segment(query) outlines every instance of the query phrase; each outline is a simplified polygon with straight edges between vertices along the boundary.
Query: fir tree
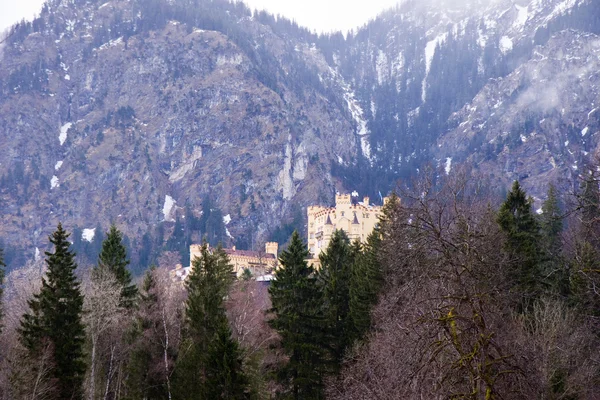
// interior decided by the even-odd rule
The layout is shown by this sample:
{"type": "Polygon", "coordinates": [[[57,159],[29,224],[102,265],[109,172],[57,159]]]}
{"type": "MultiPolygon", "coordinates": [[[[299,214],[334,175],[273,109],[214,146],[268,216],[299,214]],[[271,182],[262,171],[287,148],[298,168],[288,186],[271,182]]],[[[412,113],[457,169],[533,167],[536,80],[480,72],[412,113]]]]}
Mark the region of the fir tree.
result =
{"type": "Polygon", "coordinates": [[[6,264],[4,262],[4,257],[3,250],[4,249],[0,248],[0,335],[2,332],[3,326],[2,321],[4,313],[3,310],[3,286],[5,271],[6,264]]]}
{"type": "Polygon", "coordinates": [[[220,246],[212,253],[205,242],[202,248],[200,257],[195,258],[192,263],[193,268],[186,284],[188,295],[185,312],[186,316],[187,336],[183,345],[184,351],[177,365],[174,387],[177,398],[198,399],[226,398],[230,394],[236,394],[245,398],[247,391],[247,381],[242,372],[241,355],[236,343],[232,340],[224,307],[224,301],[234,280],[233,269],[226,254],[220,246]]]}
{"type": "Polygon", "coordinates": [[[28,303],[31,311],[23,316],[19,331],[21,343],[24,347],[28,356],[33,359],[44,350],[44,346],[49,344],[52,352],[53,367],[50,375],[56,382],[57,398],[64,399],[81,399],[83,392],[83,383],[86,366],[83,359],[83,346],[85,338],[85,333],[81,318],[83,303],[83,297],[74,273],[77,266],[74,260],[75,255],[69,250],[68,234],[59,222],[58,228],[49,238],[55,249],[54,253],[46,252],[47,274],[42,280],[42,289],[28,303]]]}
{"type": "Polygon", "coordinates": [[[122,288],[121,291],[121,301],[123,306],[128,308],[134,305],[138,292],[136,286],[131,283],[131,275],[126,266],[131,262],[127,258],[127,254],[126,249],[122,242],[122,233],[117,229],[115,225],[111,225],[110,229],[105,239],[102,243],[102,248],[99,256],[97,269],[106,269],[113,273],[122,288]]]}
{"type": "Polygon", "coordinates": [[[540,227],[532,211],[532,199],[528,199],[524,191],[516,180],[511,191],[507,194],[507,198],[498,211],[497,222],[506,235],[506,250],[513,258],[511,274],[514,287],[521,297],[518,304],[519,309],[526,310],[531,304],[541,293],[542,280],[541,269],[542,253],[541,248],[540,227]]]}
{"type": "Polygon", "coordinates": [[[549,282],[552,286],[554,291],[562,295],[568,295],[569,289],[568,276],[568,272],[562,259],[562,241],[561,234],[563,230],[563,223],[560,205],[554,185],[550,184],[548,188],[547,197],[542,206],[542,213],[540,217],[540,223],[542,238],[542,243],[545,255],[544,266],[544,275],[548,277],[549,282]]]}
{"type": "Polygon", "coordinates": [[[350,296],[350,315],[353,327],[354,339],[360,340],[369,330],[371,326],[371,309],[376,304],[383,281],[381,266],[378,258],[381,245],[381,237],[379,231],[376,230],[369,235],[365,244],[361,249],[356,243],[353,247],[356,254],[351,273],[349,286],[350,296]]]}
{"type": "Polygon", "coordinates": [[[293,232],[289,246],[280,256],[281,267],[275,272],[275,279],[269,289],[272,305],[271,312],[275,315],[268,323],[281,335],[281,347],[288,357],[288,361],[277,372],[278,378],[285,388],[287,397],[294,399],[323,399],[323,373],[327,355],[323,334],[325,323],[322,308],[322,295],[315,281],[315,275],[313,267],[308,265],[306,260],[309,254],[297,231],[293,232]]]}
{"type": "Polygon", "coordinates": [[[248,389],[250,384],[247,377],[243,371],[243,366],[242,351],[237,342],[232,337],[231,329],[225,320],[218,329],[214,337],[209,344],[206,360],[206,399],[241,400],[250,398],[248,389]]]}
{"type": "Polygon", "coordinates": [[[541,228],[544,239],[545,245],[549,253],[553,256],[558,256],[561,250],[561,240],[560,235],[563,229],[563,224],[560,206],[555,187],[553,184],[550,184],[547,192],[547,198],[542,205],[541,224],[541,228]]]}
{"type": "Polygon", "coordinates": [[[154,317],[159,314],[158,305],[157,284],[155,275],[156,267],[151,267],[146,274],[141,287],[138,314],[133,329],[130,333],[130,340],[132,347],[126,371],[125,390],[125,399],[149,399],[168,398],[168,386],[162,374],[163,369],[154,367],[161,363],[160,359],[164,352],[156,345],[155,334],[163,329],[159,320],[154,317]]]}
{"type": "Polygon", "coordinates": [[[596,231],[595,227],[597,226],[600,219],[600,198],[599,179],[597,176],[597,172],[592,169],[591,168],[584,177],[582,184],[582,191],[579,197],[581,212],[582,210],[582,222],[586,231],[583,233],[587,236],[594,235],[596,231]]]}
{"type": "Polygon", "coordinates": [[[354,259],[348,236],[343,230],[335,230],[326,251],[319,255],[321,267],[317,275],[318,282],[323,292],[324,315],[326,319],[329,346],[335,368],[339,368],[345,352],[351,340],[351,322],[349,316],[350,311],[349,307],[350,301],[349,283],[354,259]]]}

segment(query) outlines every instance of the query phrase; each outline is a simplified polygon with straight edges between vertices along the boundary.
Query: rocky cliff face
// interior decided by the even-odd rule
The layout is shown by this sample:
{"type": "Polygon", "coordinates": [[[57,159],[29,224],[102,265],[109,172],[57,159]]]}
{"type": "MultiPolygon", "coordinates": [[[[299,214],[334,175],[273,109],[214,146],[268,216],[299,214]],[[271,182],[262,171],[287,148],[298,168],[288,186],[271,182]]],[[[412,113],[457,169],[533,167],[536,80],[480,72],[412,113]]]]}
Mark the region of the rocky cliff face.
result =
{"type": "Polygon", "coordinates": [[[536,47],[532,58],[506,77],[494,81],[485,86],[472,102],[451,117],[451,122],[455,127],[439,139],[436,151],[438,158],[448,165],[447,173],[451,173],[451,162],[466,162],[490,177],[492,182],[507,184],[518,178],[538,200],[544,197],[549,182],[553,182],[569,192],[575,189],[578,177],[591,155],[598,155],[598,134],[600,125],[600,36],[576,31],[564,31],[551,38],[545,46],[536,47]]]}
{"type": "Polygon", "coordinates": [[[146,31],[138,26],[145,20],[132,1],[113,0],[103,4],[87,2],[77,6],[65,1],[54,1],[46,7],[36,32],[15,30],[15,37],[4,47],[0,71],[3,95],[0,101],[0,176],[6,176],[2,191],[1,235],[9,242],[25,245],[33,256],[35,247],[45,247],[47,235],[60,219],[66,226],[92,229],[99,223],[104,228],[113,221],[130,237],[138,238],[162,222],[173,222],[187,205],[197,217],[203,213],[201,201],[207,195],[232,219],[227,231],[234,237],[250,233],[263,238],[289,214],[291,204],[305,205],[317,201],[329,201],[336,187],[329,170],[331,161],[353,160],[357,151],[356,123],[349,109],[348,89],[315,48],[287,40],[242,12],[234,22],[255,44],[258,53],[249,53],[220,31],[196,28],[171,19],[146,31]],[[313,74],[317,83],[298,82],[300,68],[313,74]],[[271,76],[263,77],[259,63],[270,63],[271,76]]]}
{"type": "Polygon", "coordinates": [[[451,172],[454,164],[464,160],[489,173],[500,185],[514,178],[524,179],[525,187],[540,198],[545,182],[563,177],[569,186],[586,158],[595,151],[597,53],[596,34],[600,33],[600,0],[406,0],[346,37],[339,34],[318,36],[290,22],[264,13],[253,13],[241,3],[203,0],[50,0],[37,20],[16,26],[0,46],[0,239],[24,255],[17,265],[47,246],[46,236],[60,220],[76,233],[75,242],[91,241],[113,221],[132,239],[131,247],[158,253],[166,247],[184,251],[189,241],[211,232],[212,238],[247,248],[270,236],[277,227],[294,219],[295,226],[302,229],[302,208],[310,203],[330,203],[336,190],[357,190],[373,198],[388,191],[398,178],[409,178],[430,161],[451,172]],[[227,229],[207,231],[206,225],[186,222],[213,218],[228,223],[227,229]]]}

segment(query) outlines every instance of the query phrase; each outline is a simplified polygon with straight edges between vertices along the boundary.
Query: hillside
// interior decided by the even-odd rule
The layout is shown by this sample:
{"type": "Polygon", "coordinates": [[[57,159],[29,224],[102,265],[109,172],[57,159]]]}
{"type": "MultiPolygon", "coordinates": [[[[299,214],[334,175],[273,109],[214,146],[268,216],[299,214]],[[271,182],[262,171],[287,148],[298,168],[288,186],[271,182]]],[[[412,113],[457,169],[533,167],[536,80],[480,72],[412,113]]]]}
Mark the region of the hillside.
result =
{"type": "Polygon", "coordinates": [[[336,34],[317,36],[291,22],[263,13],[253,13],[243,4],[223,1],[151,0],[71,1],[51,0],[36,21],[15,26],[3,44],[0,65],[0,231],[10,265],[21,265],[47,247],[46,237],[60,219],[73,232],[77,250],[92,257],[102,232],[114,221],[126,235],[135,263],[141,270],[164,250],[185,252],[187,244],[208,234],[209,240],[249,248],[268,238],[286,237],[292,227],[303,229],[305,205],[331,202],[336,191],[356,190],[375,199],[393,187],[398,179],[412,178],[426,163],[451,169],[454,162],[469,161],[491,173],[498,187],[515,178],[527,178],[525,185],[531,195],[542,198],[548,180],[565,179],[567,188],[578,175],[573,167],[595,152],[594,125],[582,119],[598,103],[594,79],[585,84],[570,69],[595,68],[597,62],[595,34],[600,33],[600,8],[598,0],[569,0],[405,1],[346,37],[336,34]],[[514,96],[524,90],[546,88],[550,81],[559,101],[538,113],[514,96]],[[535,120],[536,140],[515,140],[505,147],[494,137],[533,136],[529,123],[535,120]],[[507,96],[501,116],[492,105],[507,96]],[[536,168],[527,171],[529,155],[536,155],[536,168]],[[558,169],[550,173],[544,160],[552,158],[558,169]],[[537,142],[550,144],[542,152],[532,149],[537,142]],[[569,96],[573,83],[582,84],[577,95],[569,96]],[[519,129],[515,114],[523,121],[523,133],[519,129]]]}

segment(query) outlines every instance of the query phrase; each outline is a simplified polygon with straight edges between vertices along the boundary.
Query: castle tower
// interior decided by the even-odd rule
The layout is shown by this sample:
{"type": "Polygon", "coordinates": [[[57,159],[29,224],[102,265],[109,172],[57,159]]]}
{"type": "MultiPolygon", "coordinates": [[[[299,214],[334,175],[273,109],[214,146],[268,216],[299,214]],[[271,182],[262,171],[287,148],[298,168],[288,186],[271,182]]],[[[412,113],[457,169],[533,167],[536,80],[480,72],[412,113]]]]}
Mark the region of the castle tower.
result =
{"type": "Polygon", "coordinates": [[[265,244],[265,253],[268,254],[272,254],[276,259],[278,256],[278,243],[276,242],[268,242],[266,243],[265,244]]]}

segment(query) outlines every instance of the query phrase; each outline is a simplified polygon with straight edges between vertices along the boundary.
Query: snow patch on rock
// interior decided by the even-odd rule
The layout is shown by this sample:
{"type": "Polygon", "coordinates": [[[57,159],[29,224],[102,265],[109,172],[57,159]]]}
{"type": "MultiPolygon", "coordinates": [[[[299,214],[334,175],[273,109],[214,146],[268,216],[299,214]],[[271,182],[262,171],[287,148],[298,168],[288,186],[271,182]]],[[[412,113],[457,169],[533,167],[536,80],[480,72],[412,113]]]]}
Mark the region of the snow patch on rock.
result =
{"type": "Polygon", "coordinates": [[[284,164],[283,169],[279,172],[278,181],[278,187],[282,192],[284,200],[290,200],[294,196],[296,191],[293,183],[292,176],[292,155],[291,134],[288,137],[288,143],[286,144],[284,158],[284,164]]]}
{"type": "Polygon", "coordinates": [[[67,138],[67,134],[69,129],[71,128],[72,124],[73,123],[69,122],[65,124],[60,128],[59,140],[60,142],[61,147],[63,145],[67,138]]]}
{"type": "Polygon", "coordinates": [[[227,225],[231,222],[231,218],[230,214],[228,214],[223,217],[223,222],[226,226],[227,225]]]}
{"type": "Polygon", "coordinates": [[[583,136],[587,136],[586,135],[589,131],[589,127],[586,126],[581,132],[582,137],[583,136]]]}
{"type": "Polygon", "coordinates": [[[518,11],[518,15],[515,21],[513,26],[523,29],[523,28],[526,23],[528,19],[528,6],[524,7],[515,4],[515,8],[516,7],[518,11]]]}
{"type": "Polygon", "coordinates": [[[367,128],[367,122],[364,117],[364,113],[363,110],[356,99],[354,92],[350,90],[348,86],[346,86],[344,96],[348,106],[353,118],[357,125],[357,133],[360,138],[361,147],[363,155],[368,159],[371,160],[371,151],[370,144],[368,138],[369,132],[367,128]]]}
{"type": "Polygon", "coordinates": [[[452,158],[447,156],[444,169],[447,176],[449,174],[451,170],[452,162],[452,158]]]}
{"type": "Polygon", "coordinates": [[[82,240],[86,241],[91,243],[93,240],[95,236],[95,228],[86,228],[88,229],[83,229],[82,234],[82,240]]]}
{"type": "Polygon", "coordinates": [[[173,212],[176,204],[176,202],[171,196],[167,195],[166,194],[164,203],[163,208],[164,221],[173,222],[174,222],[174,219],[172,215],[173,212]]]}
{"type": "Polygon", "coordinates": [[[54,169],[55,167],[55,170],[59,170],[62,166],[63,165],[63,161],[60,161],[56,162],[54,169]]]}
{"type": "Polygon", "coordinates": [[[59,182],[59,178],[58,177],[54,175],[51,179],[51,189],[52,189],[56,188],[60,186],[59,182]]]}
{"type": "Polygon", "coordinates": [[[425,102],[426,98],[426,83],[429,72],[431,67],[431,63],[435,54],[437,46],[442,44],[448,37],[448,33],[447,32],[437,36],[437,37],[427,43],[425,49],[425,58],[426,66],[425,75],[422,84],[422,101],[425,102]]]}
{"type": "Polygon", "coordinates": [[[512,50],[513,48],[513,42],[508,36],[504,36],[500,39],[499,44],[499,46],[502,53],[505,54],[512,50]]]}

